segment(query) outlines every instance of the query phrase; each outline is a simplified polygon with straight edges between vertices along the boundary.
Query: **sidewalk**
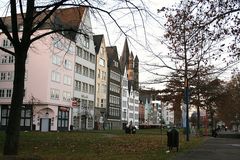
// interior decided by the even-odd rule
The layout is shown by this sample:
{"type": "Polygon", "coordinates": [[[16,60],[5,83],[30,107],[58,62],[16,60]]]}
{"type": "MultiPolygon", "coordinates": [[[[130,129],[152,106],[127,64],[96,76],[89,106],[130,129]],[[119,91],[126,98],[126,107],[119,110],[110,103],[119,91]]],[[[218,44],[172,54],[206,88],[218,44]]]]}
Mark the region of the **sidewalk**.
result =
{"type": "Polygon", "coordinates": [[[202,145],[197,148],[191,150],[185,153],[180,153],[172,160],[239,160],[240,158],[240,139],[224,138],[217,138],[209,137],[202,145]]]}

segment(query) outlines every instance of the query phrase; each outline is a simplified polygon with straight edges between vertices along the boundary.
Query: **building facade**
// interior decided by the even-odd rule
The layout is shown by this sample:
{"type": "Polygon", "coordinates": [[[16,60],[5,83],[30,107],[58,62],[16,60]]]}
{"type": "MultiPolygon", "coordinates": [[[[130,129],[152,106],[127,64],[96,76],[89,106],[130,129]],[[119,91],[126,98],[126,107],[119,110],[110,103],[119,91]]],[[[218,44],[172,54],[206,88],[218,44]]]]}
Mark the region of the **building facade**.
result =
{"type": "Polygon", "coordinates": [[[172,106],[169,104],[163,103],[161,104],[162,110],[162,118],[163,118],[166,125],[168,125],[172,126],[174,123],[175,125],[174,120],[174,111],[172,110],[172,106]]]}
{"type": "MultiPolygon", "coordinates": [[[[87,101],[88,106],[94,106],[94,93],[95,75],[94,71],[95,69],[94,48],[90,41],[80,41],[81,37],[77,32],[68,32],[66,31],[46,36],[39,40],[34,42],[30,48],[26,64],[25,87],[25,94],[21,114],[21,130],[55,131],[69,130],[73,120],[72,115],[73,111],[72,106],[72,101],[73,97],[83,97],[75,93],[76,86],[75,79],[79,78],[74,67],[75,62],[80,63],[76,55],[79,48],[75,46],[88,45],[93,47],[86,50],[92,53],[92,65],[88,66],[88,72],[90,72],[89,68],[93,70],[91,73],[93,78],[86,79],[88,85],[83,86],[83,83],[77,87],[88,88],[91,86],[92,91],[89,99],[85,97],[83,99],[87,101]]],[[[13,84],[14,62],[14,57],[0,51],[0,72],[1,77],[0,84],[0,105],[1,115],[0,119],[1,129],[5,129],[8,121],[13,84]]],[[[39,29],[38,34],[43,34],[59,27],[66,29],[70,28],[76,30],[80,29],[85,30],[83,23],[89,24],[89,16],[87,8],[79,7],[71,8],[60,9],[56,11],[43,27],[39,29]]],[[[0,38],[0,42],[3,47],[12,47],[11,43],[1,33],[0,38]]],[[[89,39],[92,37],[84,36],[83,39],[89,39]]],[[[21,24],[19,20],[19,28],[21,28],[21,24]]],[[[80,101],[84,104],[85,104],[85,101],[80,101]]],[[[90,57],[90,54],[85,54],[90,57]]],[[[91,61],[89,57],[88,61],[91,61]]]]}
{"type": "Polygon", "coordinates": [[[104,35],[94,35],[94,42],[96,55],[97,59],[96,64],[96,85],[95,112],[95,128],[98,129],[105,129],[105,125],[107,109],[107,86],[108,74],[108,70],[107,61],[108,63],[106,48],[105,42],[104,35]]]}
{"type": "Polygon", "coordinates": [[[169,125],[173,125],[174,123],[174,111],[172,110],[172,106],[166,103],[164,103],[159,100],[155,100],[155,97],[157,97],[158,91],[152,90],[141,90],[140,92],[141,110],[141,124],[144,125],[162,125],[160,124],[169,125]],[[142,113],[144,110],[144,114],[142,113]],[[144,115],[144,119],[143,117],[144,115]]]}
{"type": "Polygon", "coordinates": [[[77,34],[75,38],[76,44],[76,53],[75,62],[74,85],[73,100],[77,102],[77,106],[73,107],[73,113],[72,111],[73,116],[72,123],[74,130],[86,130],[84,129],[90,130],[94,128],[94,117],[95,95],[95,77],[96,59],[95,48],[93,38],[93,34],[91,24],[90,16],[89,12],[85,12],[82,17],[82,23],[80,23],[79,29],[84,33],[80,34],[77,34]]]}
{"type": "Polygon", "coordinates": [[[140,101],[139,108],[139,125],[140,125],[145,123],[145,109],[144,105],[142,101],[140,101]]]}
{"type": "Polygon", "coordinates": [[[122,115],[121,117],[123,129],[128,123],[132,122],[133,125],[138,126],[139,124],[139,61],[137,55],[134,59],[133,53],[130,53],[128,43],[126,38],[124,45],[121,57],[120,58],[121,67],[122,75],[122,88],[121,86],[122,94],[122,115]]]}
{"type": "Polygon", "coordinates": [[[140,101],[144,108],[145,109],[141,109],[144,110],[144,121],[141,121],[141,125],[157,125],[157,116],[156,118],[157,114],[158,116],[156,108],[153,105],[153,101],[156,99],[154,98],[156,94],[154,91],[149,90],[145,90],[141,89],[140,92],[140,98],[139,96],[140,101]]]}
{"type": "Polygon", "coordinates": [[[106,49],[108,57],[108,69],[107,74],[108,72],[108,78],[107,83],[108,81],[107,96],[107,112],[106,117],[107,121],[106,123],[106,127],[110,129],[120,129],[121,127],[121,72],[119,60],[118,55],[117,48],[116,46],[112,46],[110,47],[106,47],[106,49]]]}

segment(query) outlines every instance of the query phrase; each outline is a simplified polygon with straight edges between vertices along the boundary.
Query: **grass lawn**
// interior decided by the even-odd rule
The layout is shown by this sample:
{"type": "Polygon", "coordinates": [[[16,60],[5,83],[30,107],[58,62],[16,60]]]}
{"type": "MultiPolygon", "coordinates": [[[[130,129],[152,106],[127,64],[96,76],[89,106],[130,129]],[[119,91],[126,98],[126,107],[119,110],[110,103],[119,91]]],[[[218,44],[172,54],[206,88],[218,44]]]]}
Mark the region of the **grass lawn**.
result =
{"type": "MultiPolygon", "coordinates": [[[[132,135],[126,134],[122,130],[108,131],[63,132],[50,132],[46,133],[38,132],[21,132],[19,154],[17,159],[26,159],[59,160],[128,160],[169,160],[177,154],[176,149],[169,153],[165,153],[168,149],[166,144],[167,140],[166,131],[160,132],[160,129],[145,129],[137,130],[137,133],[132,135]]],[[[180,133],[180,145],[179,152],[183,152],[203,142],[205,137],[190,137],[190,141],[188,142],[185,141],[185,136],[180,133]]],[[[0,159],[4,159],[2,153],[4,141],[4,132],[0,132],[0,159]]]]}

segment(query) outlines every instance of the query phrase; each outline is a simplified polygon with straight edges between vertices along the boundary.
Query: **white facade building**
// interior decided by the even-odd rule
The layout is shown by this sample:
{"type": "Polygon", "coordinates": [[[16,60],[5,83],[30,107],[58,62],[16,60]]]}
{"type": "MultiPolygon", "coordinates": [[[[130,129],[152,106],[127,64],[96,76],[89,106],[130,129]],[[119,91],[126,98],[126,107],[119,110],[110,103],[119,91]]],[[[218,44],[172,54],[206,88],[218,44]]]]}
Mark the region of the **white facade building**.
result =
{"type": "Polygon", "coordinates": [[[128,122],[130,122],[129,119],[129,101],[130,101],[129,99],[128,84],[126,69],[125,68],[124,74],[122,78],[122,93],[121,91],[122,95],[122,104],[121,102],[122,107],[120,108],[122,108],[122,112],[121,117],[122,121],[126,124],[123,125],[127,125],[128,122]]]}
{"type": "Polygon", "coordinates": [[[133,89],[130,93],[129,100],[129,115],[128,113],[129,118],[128,121],[131,122],[132,120],[132,124],[136,126],[139,126],[139,95],[138,91],[133,91],[133,89]]]}
{"type": "Polygon", "coordinates": [[[132,87],[129,93],[128,86],[128,82],[126,74],[126,72],[125,72],[123,77],[122,78],[122,116],[121,118],[124,123],[126,123],[123,125],[130,123],[132,120],[132,124],[136,126],[140,125],[139,124],[139,95],[138,91],[133,91],[132,87]]]}
{"type": "Polygon", "coordinates": [[[74,130],[89,129],[94,129],[94,117],[95,95],[95,66],[96,60],[95,49],[93,40],[93,36],[89,12],[85,12],[85,14],[82,19],[82,23],[80,25],[80,29],[84,33],[77,35],[76,40],[76,54],[75,63],[74,86],[74,92],[73,94],[74,100],[78,101],[78,105],[73,108],[73,119],[72,124],[74,130]]]}
{"type": "Polygon", "coordinates": [[[174,111],[171,110],[172,106],[166,104],[161,102],[162,101],[157,100],[153,100],[155,101],[152,101],[152,106],[154,106],[155,110],[157,110],[156,114],[157,113],[156,117],[157,121],[156,120],[157,124],[159,124],[164,121],[165,125],[170,125],[174,124],[174,111]]]}
{"type": "Polygon", "coordinates": [[[121,117],[123,128],[132,121],[132,125],[139,126],[139,101],[138,80],[138,60],[137,55],[134,60],[133,54],[129,52],[128,44],[126,38],[124,45],[123,51],[121,56],[120,59],[122,75],[122,83],[121,81],[122,87],[121,86],[122,94],[122,103],[121,101],[122,107],[122,113],[121,117]]]}
{"type": "Polygon", "coordinates": [[[162,107],[163,107],[163,111],[162,115],[166,125],[170,125],[174,124],[174,111],[171,110],[172,106],[163,104],[162,107]]]}

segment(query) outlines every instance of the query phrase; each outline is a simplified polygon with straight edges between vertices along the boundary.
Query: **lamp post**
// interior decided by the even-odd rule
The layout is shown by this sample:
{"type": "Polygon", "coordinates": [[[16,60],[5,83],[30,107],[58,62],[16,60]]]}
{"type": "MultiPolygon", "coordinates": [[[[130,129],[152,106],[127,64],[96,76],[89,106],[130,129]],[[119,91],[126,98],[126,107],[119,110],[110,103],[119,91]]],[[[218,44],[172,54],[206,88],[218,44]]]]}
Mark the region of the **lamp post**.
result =
{"type": "Polygon", "coordinates": [[[184,93],[184,99],[186,107],[186,141],[189,141],[189,90],[188,79],[185,80],[184,93]]]}
{"type": "MultiPolygon", "coordinates": [[[[160,118],[160,122],[161,136],[161,145],[163,145],[163,104],[161,100],[160,103],[161,111],[160,118]]],[[[163,150],[164,149],[161,149],[161,153],[163,150]]],[[[163,148],[162,146],[161,148],[163,148]]]]}
{"type": "Polygon", "coordinates": [[[85,131],[87,128],[87,115],[88,117],[87,107],[85,105],[85,131]]]}
{"type": "Polygon", "coordinates": [[[80,130],[81,124],[81,99],[77,99],[77,103],[78,111],[77,115],[78,119],[78,130],[80,130]]]}

